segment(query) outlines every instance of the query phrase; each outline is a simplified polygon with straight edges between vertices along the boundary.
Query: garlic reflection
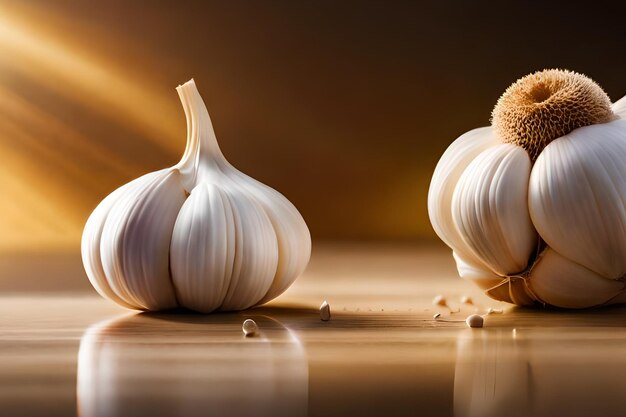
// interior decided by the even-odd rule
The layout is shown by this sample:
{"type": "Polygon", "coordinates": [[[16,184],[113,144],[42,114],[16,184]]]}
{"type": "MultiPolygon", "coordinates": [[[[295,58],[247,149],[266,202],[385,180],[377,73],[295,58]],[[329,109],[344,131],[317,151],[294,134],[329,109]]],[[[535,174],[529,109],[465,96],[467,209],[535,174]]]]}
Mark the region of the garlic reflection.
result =
{"type": "Polygon", "coordinates": [[[620,330],[607,339],[606,328],[588,329],[565,330],[557,334],[547,329],[536,329],[519,331],[492,329],[479,332],[465,331],[458,336],[454,388],[454,417],[551,417],[558,416],[579,417],[595,415],[610,416],[626,416],[626,405],[621,398],[626,388],[626,381],[623,376],[626,371],[626,359],[623,347],[626,340],[626,333],[620,330]],[[524,334],[532,331],[532,338],[525,338],[524,334]]]}
{"type": "Polygon", "coordinates": [[[183,316],[172,323],[142,314],[94,325],[86,331],[81,340],[78,358],[77,387],[78,413],[81,417],[206,416],[306,416],[308,404],[308,365],[305,352],[296,335],[277,321],[264,316],[246,315],[259,323],[260,334],[253,338],[245,338],[241,332],[242,316],[211,316],[211,320],[183,316]]]}
{"type": "Polygon", "coordinates": [[[498,416],[525,417],[532,416],[531,403],[531,370],[527,359],[524,355],[523,347],[512,338],[511,332],[497,329],[475,332],[468,330],[464,331],[457,339],[457,359],[455,367],[454,390],[454,417],[493,417],[498,416]],[[502,343],[503,340],[509,343],[502,343]]]}

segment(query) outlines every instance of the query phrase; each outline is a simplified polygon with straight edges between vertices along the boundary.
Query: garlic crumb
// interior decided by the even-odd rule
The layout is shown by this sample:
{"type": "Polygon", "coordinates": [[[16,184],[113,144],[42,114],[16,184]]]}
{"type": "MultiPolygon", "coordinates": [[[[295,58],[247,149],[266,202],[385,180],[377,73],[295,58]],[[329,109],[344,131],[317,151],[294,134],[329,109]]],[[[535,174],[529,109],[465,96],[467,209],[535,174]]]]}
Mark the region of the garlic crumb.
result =
{"type": "Polygon", "coordinates": [[[441,315],[440,313],[439,313],[437,313],[433,315],[433,319],[437,319],[442,316],[441,315]]]}
{"type": "Polygon", "coordinates": [[[473,305],[474,303],[472,298],[466,295],[463,295],[460,300],[462,304],[464,304],[473,305]]]}
{"type": "Polygon", "coordinates": [[[477,314],[473,314],[469,316],[468,316],[466,320],[466,323],[468,327],[473,328],[482,328],[484,324],[484,320],[483,317],[477,314]]]}
{"type": "Polygon", "coordinates": [[[325,301],[321,304],[320,309],[320,319],[323,321],[329,321],[331,316],[330,307],[327,301],[325,301]]]}
{"type": "Polygon", "coordinates": [[[489,315],[494,314],[502,314],[503,312],[503,310],[501,309],[495,309],[490,307],[487,311],[488,316],[489,315]]]}
{"type": "Polygon", "coordinates": [[[251,319],[247,319],[243,322],[242,329],[242,330],[245,336],[248,337],[254,336],[257,333],[258,327],[255,321],[251,319]]]}
{"type": "Polygon", "coordinates": [[[448,306],[446,298],[442,295],[438,295],[433,298],[432,303],[433,305],[446,306],[446,307],[448,306]]]}

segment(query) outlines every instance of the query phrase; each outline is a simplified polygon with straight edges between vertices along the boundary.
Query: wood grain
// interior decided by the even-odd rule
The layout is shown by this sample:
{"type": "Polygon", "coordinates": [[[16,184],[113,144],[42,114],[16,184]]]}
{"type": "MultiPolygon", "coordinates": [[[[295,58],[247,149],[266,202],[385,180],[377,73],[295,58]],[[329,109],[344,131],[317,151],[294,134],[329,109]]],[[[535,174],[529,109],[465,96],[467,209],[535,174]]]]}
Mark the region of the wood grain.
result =
{"type": "Polygon", "coordinates": [[[488,299],[456,277],[449,253],[439,247],[412,245],[389,246],[363,245],[324,245],[315,249],[313,261],[306,274],[284,295],[266,306],[243,312],[204,316],[180,311],[155,314],[128,312],[85,290],[46,294],[17,290],[0,297],[0,407],[2,416],[273,416],[290,415],[331,416],[365,415],[482,416],[626,415],[622,394],[626,389],[626,308],[617,308],[572,312],[557,310],[511,308],[488,299]],[[502,314],[487,315],[484,329],[467,329],[463,320],[471,313],[484,314],[489,307],[505,309],[502,314]],[[240,326],[247,317],[256,320],[261,334],[251,338],[244,337],[240,326]],[[332,316],[329,322],[320,321],[318,307],[324,299],[330,303],[332,316]],[[431,299],[438,294],[446,296],[451,309],[432,305],[431,299]],[[462,294],[472,296],[474,305],[460,304],[462,294]]]}

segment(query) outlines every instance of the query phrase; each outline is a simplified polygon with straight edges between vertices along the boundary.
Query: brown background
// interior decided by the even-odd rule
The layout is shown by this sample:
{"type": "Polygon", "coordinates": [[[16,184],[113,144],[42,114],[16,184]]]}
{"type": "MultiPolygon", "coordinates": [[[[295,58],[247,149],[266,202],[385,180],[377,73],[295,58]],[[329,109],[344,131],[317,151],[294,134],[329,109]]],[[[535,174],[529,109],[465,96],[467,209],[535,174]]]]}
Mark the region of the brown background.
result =
{"type": "Polygon", "coordinates": [[[209,109],[224,153],[237,168],[281,191],[302,211],[315,239],[417,240],[434,238],[426,212],[427,187],[436,162],[448,144],[465,130],[487,124],[492,106],[501,92],[518,77],[546,67],[562,67],[586,73],[600,83],[614,100],[626,93],[625,9],[596,1],[584,10],[572,4],[488,2],[242,1],[196,1],[20,1],[0,1],[0,248],[77,247],[84,222],[97,203],[113,189],[143,173],[176,163],[185,145],[184,117],[174,87],[194,76],[209,109]]]}
{"type": "MultiPolygon", "coordinates": [[[[617,308],[578,313],[512,309],[481,296],[479,288],[457,278],[450,251],[437,244],[426,214],[426,190],[436,162],[448,144],[465,130],[484,125],[499,94],[518,77],[545,67],[564,67],[586,72],[603,85],[613,100],[626,93],[626,11],[596,2],[582,11],[570,3],[520,6],[507,1],[485,4],[471,0],[440,2],[270,1],[170,2],[123,0],[0,0],[0,416],[89,416],[89,404],[101,404],[91,412],[142,415],[221,412],[207,389],[223,394],[224,401],[245,405],[260,398],[245,390],[261,377],[282,405],[290,403],[284,381],[305,382],[309,416],[426,415],[456,416],[478,410],[495,415],[522,415],[530,408],[544,415],[624,415],[626,310],[617,308]],[[236,167],[283,192],[304,214],[314,237],[312,262],[290,290],[268,307],[239,313],[207,315],[133,314],[96,295],[85,276],[78,247],[84,221],[97,203],[116,187],[144,173],[174,164],[182,154],[186,134],[183,114],[174,87],[194,76],[209,108],[224,153],[236,167]],[[486,329],[465,329],[464,317],[491,307],[507,309],[486,319],[486,329]],[[261,337],[246,341],[240,331],[244,317],[257,319],[261,337]],[[286,372],[293,376],[294,362],[307,368],[308,377],[278,381],[286,372]],[[332,320],[320,322],[318,307],[326,299],[332,307],[332,320]],[[450,308],[431,305],[436,294],[446,295],[450,308]],[[461,295],[473,296],[474,305],[460,305],[461,295]],[[77,387],[78,372],[90,379],[77,387]]],[[[253,404],[260,414],[269,405],[268,398],[253,404]]]]}

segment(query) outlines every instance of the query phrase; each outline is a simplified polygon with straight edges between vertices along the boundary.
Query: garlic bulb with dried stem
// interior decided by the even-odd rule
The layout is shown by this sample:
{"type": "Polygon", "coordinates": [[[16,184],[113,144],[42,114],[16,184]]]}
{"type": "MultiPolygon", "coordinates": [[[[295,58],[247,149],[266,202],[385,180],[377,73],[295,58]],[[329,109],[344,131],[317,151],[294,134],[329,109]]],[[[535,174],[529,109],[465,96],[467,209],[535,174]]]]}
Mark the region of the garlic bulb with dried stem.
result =
{"type": "Polygon", "coordinates": [[[438,235],[452,250],[461,277],[476,283],[492,298],[520,305],[541,303],[568,308],[580,308],[626,302],[626,119],[626,98],[612,104],[604,91],[591,79],[581,74],[562,70],[545,70],[524,77],[509,87],[498,101],[492,113],[492,125],[467,132],[450,145],[436,167],[429,190],[428,209],[432,225],[438,235]]]}
{"type": "Polygon", "coordinates": [[[182,307],[206,313],[216,310],[241,310],[269,301],[285,291],[304,270],[310,257],[311,243],[309,231],[297,209],[280,193],[242,173],[229,164],[220,151],[209,115],[193,80],[177,88],[186,116],[188,128],[187,146],[180,162],[172,167],[147,174],[117,189],[101,202],[88,219],[82,236],[82,257],[86,272],[92,284],[101,295],[129,308],[144,310],[159,310],[182,307]]]}

